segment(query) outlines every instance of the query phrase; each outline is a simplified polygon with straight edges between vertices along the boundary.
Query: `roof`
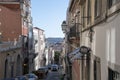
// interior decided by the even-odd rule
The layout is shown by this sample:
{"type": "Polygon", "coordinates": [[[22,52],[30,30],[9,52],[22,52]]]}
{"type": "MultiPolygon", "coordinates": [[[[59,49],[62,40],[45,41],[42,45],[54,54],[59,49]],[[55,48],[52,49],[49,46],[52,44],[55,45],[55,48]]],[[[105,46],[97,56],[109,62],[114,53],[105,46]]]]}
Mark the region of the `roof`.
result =
{"type": "Polygon", "coordinates": [[[37,27],[32,27],[35,29],[41,30],[44,31],[44,30],[37,27]]]}

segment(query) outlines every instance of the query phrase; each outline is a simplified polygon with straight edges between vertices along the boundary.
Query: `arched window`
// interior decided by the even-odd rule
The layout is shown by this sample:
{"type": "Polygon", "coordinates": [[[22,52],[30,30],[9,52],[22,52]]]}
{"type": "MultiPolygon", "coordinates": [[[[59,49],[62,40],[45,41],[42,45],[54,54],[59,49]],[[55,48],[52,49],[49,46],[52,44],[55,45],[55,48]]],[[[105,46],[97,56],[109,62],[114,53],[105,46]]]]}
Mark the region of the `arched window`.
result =
{"type": "Polygon", "coordinates": [[[22,73],[22,65],[20,55],[17,56],[17,57],[16,70],[16,76],[20,76],[22,73]]]}

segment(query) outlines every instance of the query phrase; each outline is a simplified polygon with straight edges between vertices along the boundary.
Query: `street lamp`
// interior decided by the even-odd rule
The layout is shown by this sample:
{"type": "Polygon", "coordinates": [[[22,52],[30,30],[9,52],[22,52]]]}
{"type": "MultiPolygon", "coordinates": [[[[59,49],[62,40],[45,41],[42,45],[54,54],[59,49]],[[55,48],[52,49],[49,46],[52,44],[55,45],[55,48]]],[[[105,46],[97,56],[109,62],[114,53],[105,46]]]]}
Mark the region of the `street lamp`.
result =
{"type": "Polygon", "coordinates": [[[63,33],[67,32],[66,31],[66,27],[67,27],[66,21],[63,21],[62,24],[61,23],[63,33]]]}
{"type": "Polygon", "coordinates": [[[95,32],[94,32],[93,28],[90,28],[89,35],[90,42],[94,41],[93,40],[93,36],[95,32]]]}

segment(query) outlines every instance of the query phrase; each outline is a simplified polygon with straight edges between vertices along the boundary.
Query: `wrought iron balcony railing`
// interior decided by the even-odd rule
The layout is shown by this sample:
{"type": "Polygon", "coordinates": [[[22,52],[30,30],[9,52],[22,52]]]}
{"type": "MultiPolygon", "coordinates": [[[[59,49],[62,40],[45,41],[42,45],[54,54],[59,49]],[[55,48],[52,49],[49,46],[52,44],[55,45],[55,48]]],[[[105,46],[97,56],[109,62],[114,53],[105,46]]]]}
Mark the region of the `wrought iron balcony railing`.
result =
{"type": "Polygon", "coordinates": [[[79,4],[83,4],[85,1],[86,0],[79,0],[79,4]]]}
{"type": "Polygon", "coordinates": [[[69,35],[69,39],[76,39],[80,37],[79,24],[77,23],[75,23],[70,29],[69,35]]]}

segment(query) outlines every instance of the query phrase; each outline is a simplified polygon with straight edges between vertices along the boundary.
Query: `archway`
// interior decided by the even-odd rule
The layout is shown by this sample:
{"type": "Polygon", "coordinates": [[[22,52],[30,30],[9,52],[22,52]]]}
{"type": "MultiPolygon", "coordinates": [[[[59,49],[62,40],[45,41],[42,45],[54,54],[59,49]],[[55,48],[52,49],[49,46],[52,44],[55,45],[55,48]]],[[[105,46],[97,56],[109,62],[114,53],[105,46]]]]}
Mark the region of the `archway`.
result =
{"type": "Polygon", "coordinates": [[[23,66],[23,74],[27,74],[29,71],[29,59],[27,57],[24,59],[23,66]]]}
{"type": "Polygon", "coordinates": [[[8,67],[8,60],[6,58],[5,63],[5,67],[4,74],[4,78],[7,78],[8,76],[8,70],[9,72],[8,67]]]}
{"type": "Polygon", "coordinates": [[[22,64],[21,59],[19,54],[17,57],[16,70],[16,76],[18,76],[22,75],[22,64]]]}

